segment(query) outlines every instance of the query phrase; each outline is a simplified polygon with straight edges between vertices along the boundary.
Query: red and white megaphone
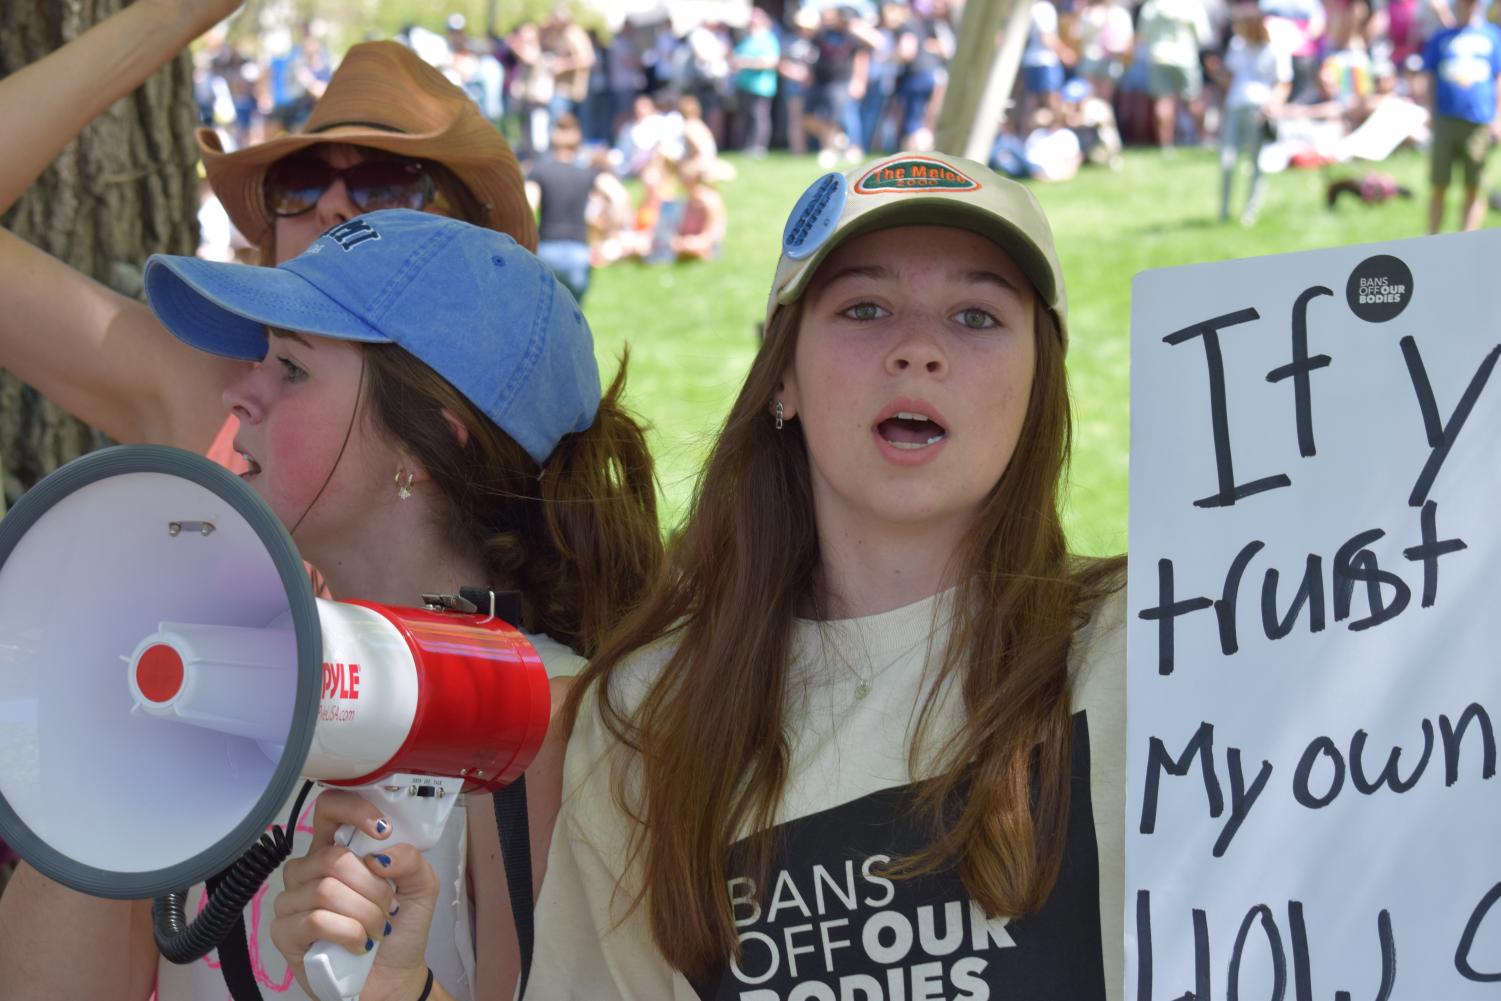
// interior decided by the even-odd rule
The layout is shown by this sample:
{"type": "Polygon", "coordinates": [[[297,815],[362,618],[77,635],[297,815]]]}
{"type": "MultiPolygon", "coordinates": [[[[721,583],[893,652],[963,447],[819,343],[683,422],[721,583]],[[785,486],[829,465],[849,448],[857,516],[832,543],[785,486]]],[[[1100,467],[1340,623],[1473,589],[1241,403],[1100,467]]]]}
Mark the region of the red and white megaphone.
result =
{"type": "MultiPolygon", "coordinates": [[[[549,688],[542,662],[526,638],[489,608],[453,612],[450,600],[415,609],[316,598],[297,549],[276,517],[237,476],[195,455],[162,446],[125,446],[91,453],[43,479],[0,520],[0,836],[39,872],[96,897],[139,899],[178,892],[228,868],[254,845],[304,778],[352,788],[375,800],[394,827],[385,844],[403,840],[423,850],[435,842],[459,792],[499,789],[520,775],[540,747],[549,717],[549,688]]],[[[305,962],[311,986],[322,1001],[357,998],[374,957],[320,942],[305,962]]],[[[349,847],[362,855],[376,845],[355,833],[349,847]]]]}

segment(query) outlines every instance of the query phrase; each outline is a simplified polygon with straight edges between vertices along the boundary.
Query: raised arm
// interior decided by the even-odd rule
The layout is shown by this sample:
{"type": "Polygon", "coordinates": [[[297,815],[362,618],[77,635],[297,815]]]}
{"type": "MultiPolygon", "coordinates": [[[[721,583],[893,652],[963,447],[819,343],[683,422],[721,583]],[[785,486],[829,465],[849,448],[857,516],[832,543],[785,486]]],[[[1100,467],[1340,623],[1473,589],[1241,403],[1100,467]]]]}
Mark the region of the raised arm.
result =
{"type": "MultiPolygon", "coordinates": [[[[207,447],[224,416],[221,396],[233,364],[186,348],[165,332],[144,305],[113,291],[0,228],[0,365],[34,386],[59,405],[118,440],[160,442],[200,450],[207,447]]],[[[7,155],[0,158],[0,212],[5,212],[86,124],[176,55],[187,42],[231,12],[240,0],[139,0],[55,52],[0,80],[0,135],[7,136],[7,155]]]]}

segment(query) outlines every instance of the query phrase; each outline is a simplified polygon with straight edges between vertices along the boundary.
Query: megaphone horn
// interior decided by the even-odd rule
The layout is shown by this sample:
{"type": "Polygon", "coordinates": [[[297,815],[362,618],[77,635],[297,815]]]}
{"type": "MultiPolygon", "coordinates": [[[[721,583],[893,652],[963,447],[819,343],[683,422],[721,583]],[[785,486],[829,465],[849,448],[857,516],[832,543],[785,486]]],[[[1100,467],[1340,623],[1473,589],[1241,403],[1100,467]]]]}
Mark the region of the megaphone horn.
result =
{"type": "MultiPolygon", "coordinates": [[[[276,517],[239,478],[193,454],[160,446],[121,446],[86,455],[40,481],[0,522],[0,761],[0,838],[51,879],[95,896],[137,899],[162,896],[224,871],[255,844],[251,859],[213,894],[223,910],[239,911],[232,891],[283,859],[291,844],[260,838],[304,778],[352,788],[377,802],[394,827],[390,837],[423,848],[435,841],[459,791],[497,789],[518,777],[540,747],[549,715],[548,683],[540,658],[525,637],[496,614],[497,600],[482,590],[434,600],[421,609],[316,598],[297,550],[276,517]]],[[[356,997],[373,957],[324,946],[309,954],[308,977],[324,1001],[356,997]]],[[[169,904],[160,913],[159,939],[169,959],[191,962],[217,943],[213,929],[184,925],[169,904]]],[[[370,850],[353,832],[340,832],[354,851],[370,850]]]]}

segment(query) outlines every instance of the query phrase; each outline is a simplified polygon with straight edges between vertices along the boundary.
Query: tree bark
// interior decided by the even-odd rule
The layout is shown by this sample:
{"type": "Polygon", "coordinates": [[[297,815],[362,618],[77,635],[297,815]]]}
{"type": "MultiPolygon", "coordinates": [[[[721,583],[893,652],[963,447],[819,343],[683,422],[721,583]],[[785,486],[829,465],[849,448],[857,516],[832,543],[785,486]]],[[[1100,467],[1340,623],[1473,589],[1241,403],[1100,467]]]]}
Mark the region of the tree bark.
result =
{"type": "MultiPolygon", "coordinates": [[[[196,155],[192,134],[196,121],[190,57],[184,53],[89,125],[0,221],[3,226],[82,272],[127,295],[140,296],[142,265],[151,252],[192,254],[198,245],[196,155]]],[[[76,420],[11,375],[0,370],[0,512],[38,479],[72,458],[108,442],[102,434],[76,420]]],[[[124,0],[3,0],[0,4],[0,77],[53,51],[125,5],[124,0]]]]}

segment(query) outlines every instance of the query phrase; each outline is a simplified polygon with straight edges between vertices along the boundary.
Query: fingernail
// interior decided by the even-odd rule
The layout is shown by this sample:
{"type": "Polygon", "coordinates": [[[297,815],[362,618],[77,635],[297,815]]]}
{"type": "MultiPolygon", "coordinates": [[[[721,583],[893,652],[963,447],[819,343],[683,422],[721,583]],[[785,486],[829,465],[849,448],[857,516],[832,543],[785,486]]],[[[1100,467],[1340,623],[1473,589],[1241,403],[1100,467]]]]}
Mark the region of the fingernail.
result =
{"type": "Polygon", "coordinates": [[[399,903],[393,904],[393,909],[388,914],[393,917],[398,913],[400,907],[399,903]]]}
{"type": "Polygon", "coordinates": [[[375,854],[374,857],[382,867],[388,867],[391,863],[391,857],[385,854],[375,854]]]}
{"type": "Polygon", "coordinates": [[[374,828],[377,835],[384,835],[389,831],[390,825],[383,819],[377,819],[374,825],[374,828]]]}
{"type": "Polygon", "coordinates": [[[374,943],[373,939],[367,938],[365,946],[365,951],[368,952],[374,947],[374,943]]]}
{"type": "Polygon", "coordinates": [[[392,925],[388,920],[385,924],[383,936],[389,936],[392,930],[392,925]]]}

